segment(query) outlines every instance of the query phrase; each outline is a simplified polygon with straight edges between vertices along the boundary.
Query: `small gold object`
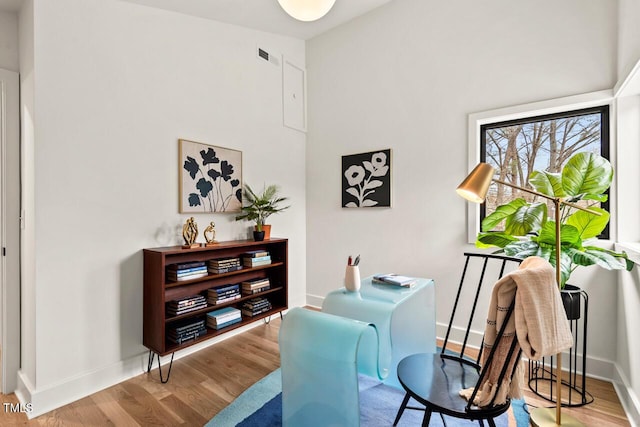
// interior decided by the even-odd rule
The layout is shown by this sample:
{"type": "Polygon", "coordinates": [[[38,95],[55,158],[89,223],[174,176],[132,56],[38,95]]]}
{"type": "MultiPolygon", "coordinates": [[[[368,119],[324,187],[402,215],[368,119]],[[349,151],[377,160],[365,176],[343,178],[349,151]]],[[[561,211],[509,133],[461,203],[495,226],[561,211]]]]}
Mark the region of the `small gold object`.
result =
{"type": "Polygon", "coordinates": [[[199,247],[200,245],[195,243],[198,233],[198,228],[193,217],[189,217],[183,226],[183,237],[186,244],[181,247],[185,249],[199,247]]]}
{"type": "Polygon", "coordinates": [[[206,242],[205,246],[213,246],[217,244],[217,242],[215,239],[216,232],[215,229],[215,223],[212,221],[206,228],[203,233],[205,238],[206,242]]]}

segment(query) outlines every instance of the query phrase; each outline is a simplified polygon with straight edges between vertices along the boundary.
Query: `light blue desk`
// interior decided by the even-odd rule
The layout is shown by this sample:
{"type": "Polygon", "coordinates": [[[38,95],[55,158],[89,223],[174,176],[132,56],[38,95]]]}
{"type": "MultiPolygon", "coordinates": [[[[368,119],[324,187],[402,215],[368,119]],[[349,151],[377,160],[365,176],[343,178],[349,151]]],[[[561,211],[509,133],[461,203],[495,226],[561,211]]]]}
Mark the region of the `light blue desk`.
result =
{"type": "MultiPolygon", "coordinates": [[[[435,313],[435,297],[434,280],[419,278],[413,288],[406,288],[372,283],[372,277],[362,278],[360,291],[350,292],[343,288],[331,292],[325,297],[321,311],[373,324],[378,331],[379,345],[377,349],[370,345],[361,344],[358,354],[358,367],[371,366],[374,359],[378,355],[378,377],[388,384],[401,389],[397,376],[397,364],[405,357],[413,353],[436,352],[435,313]]],[[[360,371],[368,375],[372,373],[360,371]]]]}

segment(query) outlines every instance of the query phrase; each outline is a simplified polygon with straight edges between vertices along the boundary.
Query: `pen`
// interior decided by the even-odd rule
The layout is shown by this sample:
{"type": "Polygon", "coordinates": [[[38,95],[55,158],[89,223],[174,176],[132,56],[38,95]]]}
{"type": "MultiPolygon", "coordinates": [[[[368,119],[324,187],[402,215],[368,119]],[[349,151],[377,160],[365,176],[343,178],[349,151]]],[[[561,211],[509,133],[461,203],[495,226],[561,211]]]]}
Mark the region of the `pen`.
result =
{"type": "Polygon", "coordinates": [[[360,255],[358,255],[355,259],[354,265],[357,266],[358,266],[360,258],[360,255]]]}
{"type": "Polygon", "coordinates": [[[348,261],[348,265],[351,266],[352,264],[352,258],[349,254],[348,261]]]}

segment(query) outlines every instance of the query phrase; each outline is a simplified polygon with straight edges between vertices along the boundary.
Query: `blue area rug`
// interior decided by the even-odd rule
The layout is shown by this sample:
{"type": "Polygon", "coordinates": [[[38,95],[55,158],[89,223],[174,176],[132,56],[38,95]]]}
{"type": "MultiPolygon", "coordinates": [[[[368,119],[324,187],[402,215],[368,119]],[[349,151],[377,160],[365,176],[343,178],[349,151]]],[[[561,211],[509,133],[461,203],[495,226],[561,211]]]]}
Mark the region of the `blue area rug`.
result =
{"type": "MultiPolygon", "coordinates": [[[[205,427],[274,427],[281,426],[281,412],[282,408],[281,395],[281,376],[279,368],[253,385],[207,423],[205,427]]],[[[361,416],[361,425],[373,427],[391,426],[404,396],[404,392],[383,384],[378,381],[366,376],[359,376],[361,416]]],[[[524,401],[512,401],[512,407],[517,423],[517,427],[529,427],[529,418],[524,401]]],[[[423,415],[423,411],[405,410],[398,426],[410,426],[421,425],[423,415]]],[[[451,427],[478,426],[477,422],[456,419],[445,416],[446,426],[451,427]]],[[[508,427],[508,417],[506,413],[495,420],[498,427],[508,427]]],[[[441,418],[435,413],[431,420],[430,426],[443,426],[441,418]]],[[[421,406],[415,402],[410,401],[409,405],[421,406]]]]}

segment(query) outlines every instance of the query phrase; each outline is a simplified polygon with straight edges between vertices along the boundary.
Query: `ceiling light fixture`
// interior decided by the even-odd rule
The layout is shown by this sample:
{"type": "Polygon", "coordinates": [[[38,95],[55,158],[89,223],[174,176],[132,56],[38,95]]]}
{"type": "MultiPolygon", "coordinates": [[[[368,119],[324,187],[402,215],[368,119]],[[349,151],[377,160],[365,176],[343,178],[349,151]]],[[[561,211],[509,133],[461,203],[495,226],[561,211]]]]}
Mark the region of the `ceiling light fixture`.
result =
{"type": "Polygon", "coordinates": [[[298,20],[308,22],[318,20],[328,13],[333,6],[336,0],[278,0],[279,4],[285,11],[289,15],[298,20]]]}

